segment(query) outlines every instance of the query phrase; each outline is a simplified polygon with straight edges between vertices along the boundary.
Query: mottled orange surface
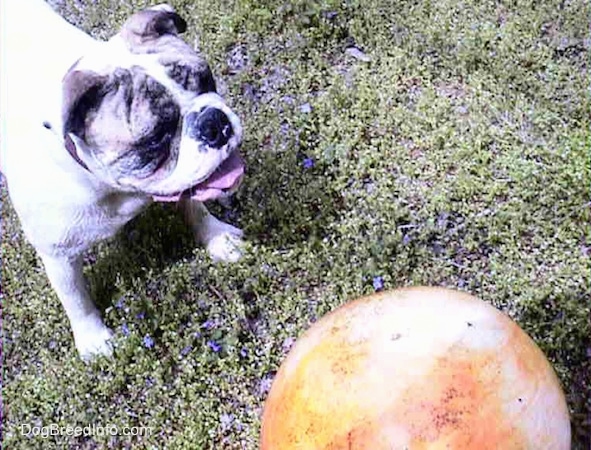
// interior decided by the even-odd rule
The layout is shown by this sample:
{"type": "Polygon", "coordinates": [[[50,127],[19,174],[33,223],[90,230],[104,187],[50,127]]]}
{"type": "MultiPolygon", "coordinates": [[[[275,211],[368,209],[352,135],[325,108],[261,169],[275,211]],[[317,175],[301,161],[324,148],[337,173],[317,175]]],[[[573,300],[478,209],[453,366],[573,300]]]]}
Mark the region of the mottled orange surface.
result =
{"type": "Polygon", "coordinates": [[[516,324],[490,306],[472,297],[447,290],[426,289],[420,290],[407,289],[361,299],[339,308],[314,325],[298,342],[278,372],[265,407],[261,440],[261,450],[388,449],[504,449],[567,449],[570,430],[555,431],[568,426],[568,412],[555,375],[542,353],[516,324]],[[412,322],[430,314],[430,302],[424,302],[425,296],[433,301],[434,313],[441,315],[440,327],[412,322]],[[446,324],[444,311],[451,311],[456,319],[446,324]],[[421,350],[420,345],[433,347],[435,354],[421,350]],[[411,310],[415,305],[421,309],[418,316],[411,310]],[[550,409],[535,414],[541,405],[550,409]],[[413,340],[413,329],[422,334],[413,340]],[[403,319],[393,320],[397,310],[403,319]],[[552,391],[548,395],[539,393],[545,389],[552,391]],[[465,310],[467,319],[458,318],[465,310]],[[466,327],[456,331],[449,328],[466,327]]]}

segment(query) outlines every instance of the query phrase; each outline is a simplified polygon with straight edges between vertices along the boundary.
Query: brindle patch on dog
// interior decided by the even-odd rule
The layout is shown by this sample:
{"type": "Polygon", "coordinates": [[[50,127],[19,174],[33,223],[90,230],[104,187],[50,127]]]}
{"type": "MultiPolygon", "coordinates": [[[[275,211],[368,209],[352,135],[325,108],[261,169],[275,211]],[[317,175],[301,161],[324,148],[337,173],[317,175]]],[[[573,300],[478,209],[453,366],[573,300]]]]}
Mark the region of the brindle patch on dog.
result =
{"type": "Polygon", "coordinates": [[[207,64],[201,61],[197,61],[194,65],[189,65],[185,63],[177,62],[171,63],[167,68],[167,75],[186,90],[200,94],[208,92],[216,92],[216,85],[210,69],[207,64]]]}
{"type": "Polygon", "coordinates": [[[151,175],[169,156],[171,144],[178,131],[181,112],[172,95],[157,81],[148,75],[138,66],[130,69],[117,69],[108,77],[99,76],[91,72],[78,72],[64,81],[75,80],[76,84],[90,87],[75,101],[65,122],[64,132],[76,135],[95,149],[94,157],[105,165],[118,166],[123,173],[133,173],[139,177],[151,175]]]}

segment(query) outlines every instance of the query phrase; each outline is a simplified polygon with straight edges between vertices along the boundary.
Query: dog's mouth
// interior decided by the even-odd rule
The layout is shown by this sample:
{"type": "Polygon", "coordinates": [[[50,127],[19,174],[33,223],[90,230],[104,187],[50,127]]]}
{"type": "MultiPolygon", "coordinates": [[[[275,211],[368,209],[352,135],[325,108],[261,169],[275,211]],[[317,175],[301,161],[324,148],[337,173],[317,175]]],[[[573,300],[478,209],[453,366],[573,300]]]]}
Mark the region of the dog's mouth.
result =
{"type": "Polygon", "coordinates": [[[207,179],[184,191],[169,195],[154,195],[152,196],[155,201],[168,202],[177,202],[183,195],[199,201],[204,201],[218,198],[237,188],[241,181],[244,173],[245,167],[244,161],[238,152],[234,151],[207,179]]]}

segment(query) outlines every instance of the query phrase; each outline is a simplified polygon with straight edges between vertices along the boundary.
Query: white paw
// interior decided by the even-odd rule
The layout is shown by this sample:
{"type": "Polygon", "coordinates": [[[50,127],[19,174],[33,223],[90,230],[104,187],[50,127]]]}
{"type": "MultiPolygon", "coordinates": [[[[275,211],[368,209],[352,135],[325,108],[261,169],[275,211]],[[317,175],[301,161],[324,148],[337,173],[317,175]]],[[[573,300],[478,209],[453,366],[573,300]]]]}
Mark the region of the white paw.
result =
{"type": "Polygon", "coordinates": [[[241,238],[243,233],[240,229],[224,223],[228,228],[212,237],[206,242],[206,249],[214,261],[233,262],[238,261],[242,255],[242,250],[243,242],[241,238]]]}
{"type": "Polygon", "coordinates": [[[87,361],[98,355],[111,356],[113,351],[111,339],[113,335],[112,331],[103,324],[102,321],[93,321],[90,323],[80,324],[73,330],[75,343],[76,347],[81,358],[87,361]]]}

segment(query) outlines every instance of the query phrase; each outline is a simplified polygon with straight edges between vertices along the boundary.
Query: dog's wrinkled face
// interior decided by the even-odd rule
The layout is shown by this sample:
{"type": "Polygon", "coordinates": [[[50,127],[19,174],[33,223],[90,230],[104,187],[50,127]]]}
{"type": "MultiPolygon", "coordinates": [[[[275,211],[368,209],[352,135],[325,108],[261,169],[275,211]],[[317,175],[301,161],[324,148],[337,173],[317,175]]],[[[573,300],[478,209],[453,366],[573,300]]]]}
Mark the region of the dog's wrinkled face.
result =
{"type": "Polygon", "coordinates": [[[77,155],[91,171],[118,189],[146,193],[158,200],[175,201],[185,192],[200,201],[214,198],[236,189],[242,177],[245,168],[237,150],[242,140],[242,127],[239,119],[216,92],[215,82],[207,62],[177,36],[187,28],[184,20],[165,4],[135,14],[124,25],[121,31],[108,42],[98,45],[94,51],[80,59],[67,73],[63,81],[63,117],[64,137],[71,140],[77,155]]]}

